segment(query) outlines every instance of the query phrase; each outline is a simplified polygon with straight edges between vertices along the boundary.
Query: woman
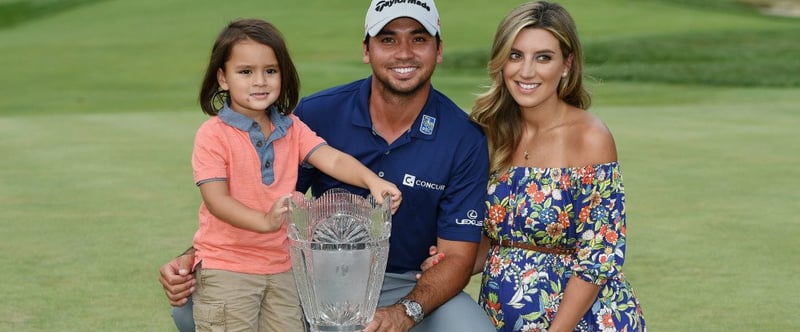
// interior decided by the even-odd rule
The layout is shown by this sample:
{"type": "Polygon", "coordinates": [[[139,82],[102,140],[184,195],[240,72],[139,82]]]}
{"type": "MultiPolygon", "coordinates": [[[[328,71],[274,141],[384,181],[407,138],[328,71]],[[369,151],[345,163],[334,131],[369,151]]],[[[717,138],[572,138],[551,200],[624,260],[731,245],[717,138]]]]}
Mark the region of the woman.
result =
{"type": "MultiPolygon", "coordinates": [[[[474,272],[483,271],[479,302],[499,331],[644,331],[645,324],[639,304],[622,272],[625,251],[626,227],[624,191],[614,140],[606,125],[596,116],[586,111],[590,104],[590,98],[582,83],[583,65],[582,50],[572,18],[564,8],[557,4],[540,1],[523,4],[511,11],[498,26],[488,67],[492,84],[486,92],[478,96],[470,117],[486,132],[489,144],[491,174],[486,202],[488,214],[483,226],[484,234],[474,272]]],[[[424,269],[444,258],[435,256],[425,262],[424,269]]]]}

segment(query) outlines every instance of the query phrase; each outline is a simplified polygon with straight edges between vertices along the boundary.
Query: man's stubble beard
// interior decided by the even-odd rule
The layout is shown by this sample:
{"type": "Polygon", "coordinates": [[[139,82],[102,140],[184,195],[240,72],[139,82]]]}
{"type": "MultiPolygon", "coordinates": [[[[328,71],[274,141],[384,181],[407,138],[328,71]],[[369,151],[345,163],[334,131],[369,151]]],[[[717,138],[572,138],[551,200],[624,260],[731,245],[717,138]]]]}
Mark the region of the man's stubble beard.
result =
{"type": "Polygon", "coordinates": [[[380,75],[374,74],[374,78],[378,81],[383,90],[397,96],[402,97],[409,97],[414,95],[418,93],[423,89],[427,87],[430,82],[434,71],[432,69],[429,74],[425,78],[420,80],[415,84],[408,88],[403,89],[393,85],[391,79],[386,79],[384,75],[380,75]]]}

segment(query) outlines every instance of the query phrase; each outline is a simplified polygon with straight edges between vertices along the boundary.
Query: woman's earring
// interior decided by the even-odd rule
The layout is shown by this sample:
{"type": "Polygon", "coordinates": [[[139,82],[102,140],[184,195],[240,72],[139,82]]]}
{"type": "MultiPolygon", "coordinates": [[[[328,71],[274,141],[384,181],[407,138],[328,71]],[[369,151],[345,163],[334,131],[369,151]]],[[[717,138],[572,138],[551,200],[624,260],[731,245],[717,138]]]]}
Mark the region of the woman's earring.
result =
{"type": "Polygon", "coordinates": [[[566,72],[563,72],[561,76],[563,77],[567,77],[568,73],[569,72],[564,71],[566,72]]]}

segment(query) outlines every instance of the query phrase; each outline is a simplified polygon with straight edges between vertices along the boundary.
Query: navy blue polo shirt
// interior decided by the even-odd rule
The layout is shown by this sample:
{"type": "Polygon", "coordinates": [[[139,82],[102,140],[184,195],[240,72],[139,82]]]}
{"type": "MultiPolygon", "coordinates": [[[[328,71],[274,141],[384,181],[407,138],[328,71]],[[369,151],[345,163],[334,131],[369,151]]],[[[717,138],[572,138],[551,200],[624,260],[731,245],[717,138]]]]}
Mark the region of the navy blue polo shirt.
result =
{"type": "MultiPolygon", "coordinates": [[[[488,178],[488,148],[484,134],[454,102],[433,88],[423,109],[409,131],[389,145],[381,136],[374,132],[368,105],[372,76],[348,84],[328,89],[302,99],[294,113],[331,146],[353,156],[384,179],[396,184],[403,194],[401,206],[393,216],[387,272],[400,273],[420,269],[420,265],[428,256],[428,248],[436,243],[437,237],[454,241],[479,242],[486,209],[485,203],[488,178]]],[[[305,192],[310,186],[315,197],[332,188],[340,187],[363,196],[369,195],[368,190],[344,184],[314,169],[301,169],[297,191],[305,192]]]]}

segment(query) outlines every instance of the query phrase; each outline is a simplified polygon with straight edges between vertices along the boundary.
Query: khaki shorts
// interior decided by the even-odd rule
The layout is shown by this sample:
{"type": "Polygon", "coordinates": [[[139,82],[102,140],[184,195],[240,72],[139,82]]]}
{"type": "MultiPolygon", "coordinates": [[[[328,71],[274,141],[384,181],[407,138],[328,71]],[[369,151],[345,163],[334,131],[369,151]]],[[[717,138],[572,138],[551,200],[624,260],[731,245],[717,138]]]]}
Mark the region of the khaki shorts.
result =
{"type": "Polygon", "coordinates": [[[223,270],[205,269],[199,266],[196,271],[197,288],[193,295],[194,306],[193,313],[197,331],[260,331],[271,332],[304,331],[305,325],[299,298],[291,270],[283,273],[262,275],[232,272],[223,270]]]}

